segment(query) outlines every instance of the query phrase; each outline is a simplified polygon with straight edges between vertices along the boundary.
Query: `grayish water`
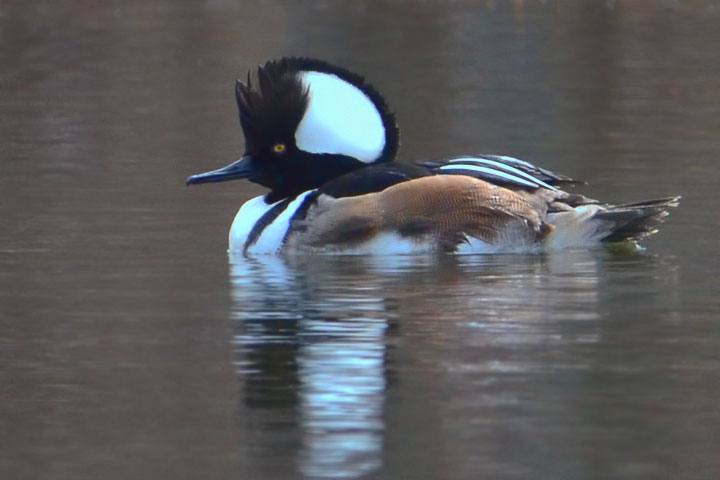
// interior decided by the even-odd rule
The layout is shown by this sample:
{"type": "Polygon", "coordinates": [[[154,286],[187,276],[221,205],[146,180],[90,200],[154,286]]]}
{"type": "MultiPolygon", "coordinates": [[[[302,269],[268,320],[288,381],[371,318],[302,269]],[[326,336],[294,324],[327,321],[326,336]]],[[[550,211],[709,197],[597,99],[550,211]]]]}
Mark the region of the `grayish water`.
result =
{"type": "Polygon", "coordinates": [[[718,240],[720,129],[720,3],[703,1],[563,2],[257,1],[239,5],[228,1],[33,2],[5,0],[0,9],[0,479],[381,478],[496,479],[716,478],[720,469],[720,246],[718,240]],[[616,203],[681,193],[683,202],[641,254],[583,251],[553,255],[417,258],[326,258],[245,260],[226,256],[226,231],[239,204],[262,190],[241,182],[185,189],[185,176],[224,165],[243,152],[232,92],[235,77],[265,59],[287,54],[317,55],[366,74],[395,108],[403,133],[401,158],[406,161],[451,154],[488,152],[511,154],[592,183],[583,193],[616,203]]]}

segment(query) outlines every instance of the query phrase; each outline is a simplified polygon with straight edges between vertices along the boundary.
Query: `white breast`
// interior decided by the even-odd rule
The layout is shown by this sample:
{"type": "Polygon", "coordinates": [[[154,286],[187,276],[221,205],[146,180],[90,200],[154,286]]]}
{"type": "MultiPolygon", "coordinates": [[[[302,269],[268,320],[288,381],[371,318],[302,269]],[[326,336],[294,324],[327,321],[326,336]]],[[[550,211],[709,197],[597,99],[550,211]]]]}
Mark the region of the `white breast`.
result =
{"type": "Polygon", "coordinates": [[[229,251],[242,251],[252,229],[259,219],[276,204],[266,204],[264,196],[258,196],[244,203],[238,211],[231,226],[229,234],[229,251]]]}
{"type": "Polygon", "coordinates": [[[256,197],[243,204],[236,215],[229,233],[229,251],[243,251],[249,254],[274,254],[279,253],[283,246],[283,241],[291,225],[292,218],[307,197],[316,191],[310,190],[300,195],[286,206],[260,233],[256,241],[250,246],[246,247],[249,237],[255,226],[262,217],[281,202],[270,204],[265,202],[264,196],[256,197]]]}

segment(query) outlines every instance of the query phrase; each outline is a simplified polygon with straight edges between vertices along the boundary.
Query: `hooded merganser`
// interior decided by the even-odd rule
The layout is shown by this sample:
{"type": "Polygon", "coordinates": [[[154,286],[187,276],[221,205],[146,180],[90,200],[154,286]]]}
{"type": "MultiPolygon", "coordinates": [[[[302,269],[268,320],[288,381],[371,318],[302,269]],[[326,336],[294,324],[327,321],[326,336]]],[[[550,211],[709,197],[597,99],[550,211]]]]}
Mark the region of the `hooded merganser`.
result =
{"type": "Polygon", "coordinates": [[[235,90],[241,125],[245,138],[245,154],[237,161],[221,169],[188,177],[187,184],[246,179],[271,189],[268,193],[245,202],[237,213],[229,234],[229,250],[252,254],[294,252],[381,253],[392,254],[430,251],[465,253],[521,252],[595,246],[603,242],[634,242],[654,232],[671,207],[678,206],[679,196],[622,205],[601,204],[584,196],[563,191],[558,187],[579,182],[512,157],[491,155],[467,156],[409,164],[393,163],[399,144],[399,132],[394,116],[381,95],[360,76],[324,61],[306,58],[285,58],[262,65],[245,82],[237,80],[235,90]]]}

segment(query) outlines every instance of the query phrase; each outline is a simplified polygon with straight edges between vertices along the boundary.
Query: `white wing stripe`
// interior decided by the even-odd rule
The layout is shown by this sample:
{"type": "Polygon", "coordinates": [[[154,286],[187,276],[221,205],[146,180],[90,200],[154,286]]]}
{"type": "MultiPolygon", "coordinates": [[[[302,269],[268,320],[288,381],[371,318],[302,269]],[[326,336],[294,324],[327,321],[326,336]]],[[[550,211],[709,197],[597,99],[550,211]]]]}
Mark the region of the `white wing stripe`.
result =
{"type": "Polygon", "coordinates": [[[536,188],[540,186],[538,183],[534,183],[508,173],[490,168],[473,165],[444,165],[437,170],[444,170],[442,171],[453,170],[457,170],[476,171],[507,179],[512,182],[536,188]]]}
{"type": "Polygon", "coordinates": [[[501,155],[495,156],[494,155],[491,157],[495,158],[499,158],[510,163],[526,166],[526,167],[534,169],[539,168],[529,162],[513,157],[501,155]]]}
{"type": "MultiPolygon", "coordinates": [[[[468,164],[481,163],[494,166],[528,179],[546,188],[553,190],[557,190],[556,188],[536,178],[529,174],[511,166],[495,161],[478,157],[465,157],[467,158],[462,158],[450,160],[448,163],[464,163],[468,164]]],[[[506,158],[512,158],[511,156],[506,158]]]]}

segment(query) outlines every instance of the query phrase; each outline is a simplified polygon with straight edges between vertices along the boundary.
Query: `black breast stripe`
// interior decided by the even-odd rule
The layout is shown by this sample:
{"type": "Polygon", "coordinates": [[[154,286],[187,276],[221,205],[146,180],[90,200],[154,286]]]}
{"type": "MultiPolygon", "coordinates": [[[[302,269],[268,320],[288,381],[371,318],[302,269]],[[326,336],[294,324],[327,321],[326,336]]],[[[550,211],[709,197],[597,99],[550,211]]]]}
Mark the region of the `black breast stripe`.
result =
{"type": "Polygon", "coordinates": [[[316,190],[305,197],[292,216],[289,222],[289,226],[282,240],[280,248],[284,246],[288,239],[291,232],[297,221],[301,221],[305,219],[310,208],[315,202],[315,201],[320,194],[321,193],[316,190]]]}
{"type": "Polygon", "coordinates": [[[285,199],[267,211],[260,218],[254,225],[249,233],[242,252],[246,253],[249,248],[256,243],[265,229],[277,219],[288,206],[293,199],[285,199]]]}

